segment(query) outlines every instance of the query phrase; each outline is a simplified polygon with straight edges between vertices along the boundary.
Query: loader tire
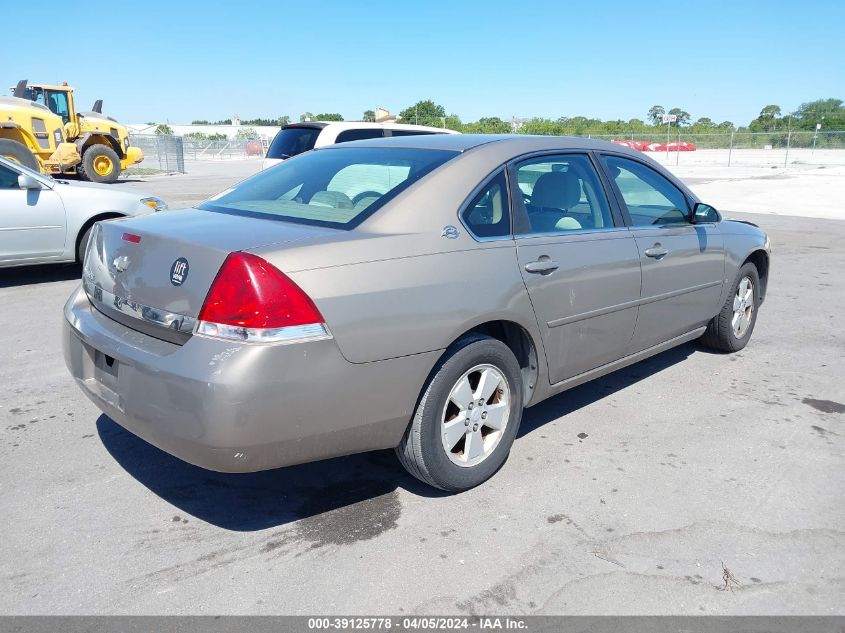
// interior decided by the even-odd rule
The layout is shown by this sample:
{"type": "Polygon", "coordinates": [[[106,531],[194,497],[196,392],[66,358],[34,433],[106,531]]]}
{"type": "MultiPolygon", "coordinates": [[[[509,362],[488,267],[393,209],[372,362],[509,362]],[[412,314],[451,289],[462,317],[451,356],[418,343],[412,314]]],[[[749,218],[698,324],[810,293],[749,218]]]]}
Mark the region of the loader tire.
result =
{"type": "Polygon", "coordinates": [[[121,168],[119,157],[113,149],[105,145],[96,144],[90,146],[84,150],[81,163],[77,167],[79,175],[82,179],[98,183],[113,183],[119,178],[121,168]]]}
{"type": "Polygon", "coordinates": [[[33,153],[23,144],[17,141],[8,139],[0,139],[0,155],[6,158],[18,163],[35,171],[40,172],[39,162],[33,153]]]}

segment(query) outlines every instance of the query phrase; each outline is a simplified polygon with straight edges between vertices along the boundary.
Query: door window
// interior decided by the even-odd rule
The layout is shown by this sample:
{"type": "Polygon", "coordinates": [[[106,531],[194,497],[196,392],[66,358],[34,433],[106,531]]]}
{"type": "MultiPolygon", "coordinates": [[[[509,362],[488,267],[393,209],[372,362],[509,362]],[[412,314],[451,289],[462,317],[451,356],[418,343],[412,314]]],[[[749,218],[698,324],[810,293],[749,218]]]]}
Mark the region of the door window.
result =
{"type": "Polygon", "coordinates": [[[5,166],[0,164],[0,190],[15,189],[19,189],[18,180],[18,175],[16,172],[5,166]]]}
{"type": "Polygon", "coordinates": [[[633,226],[637,227],[683,223],[688,223],[689,209],[685,195],[667,179],[654,170],[636,161],[615,156],[601,156],[619,190],[626,206],[633,226]]]}
{"type": "Polygon", "coordinates": [[[596,172],[589,158],[581,154],[566,154],[564,155],[538,157],[518,164],[516,171],[518,185],[531,233],[553,233],[608,228],[614,225],[607,201],[596,172]]]}
{"type": "Polygon", "coordinates": [[[508,207],[506,178],[502,169],[462,213],[462,218],[469,231],[477,237],[483,238],[490,237],[501,237],[510,235],[510,216],[508,207]]]}
{"type": "Polygon", "coordinates": [[[47,105],[51,111],[61,117],[64,123],[68,123],[70,119],[67,95],[65,92],[55,91],[47,91],[48,99],[47,105]]]}

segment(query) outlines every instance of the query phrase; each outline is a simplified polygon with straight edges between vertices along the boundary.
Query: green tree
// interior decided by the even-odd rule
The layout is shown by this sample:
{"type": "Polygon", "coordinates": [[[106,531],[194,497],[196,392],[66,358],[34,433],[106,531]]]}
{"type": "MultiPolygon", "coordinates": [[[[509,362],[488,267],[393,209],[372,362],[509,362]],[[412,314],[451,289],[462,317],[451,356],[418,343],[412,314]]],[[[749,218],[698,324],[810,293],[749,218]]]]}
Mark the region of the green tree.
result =
{"type": "Polygon", "coordinates": [[[314,116],[313,119],[320,121],[342,121],[344,120],[342,115],[338,113],[322,113],[314,116]]]}
{"type": "Polygon", "coordinates": [[[207,138],[210,141],[223,141],[228,140],[228,136],[226,134],[222,133],[215,133],[213,134],[209,134],[207,138]]]}
{"type": "Polygon", "coordinates": [[[693,123],[693,127],[708,128],[715,127],[715,124],[711,119],[707,117],[701,117],[693,123]]]}
{"type": "Polygon", "coordinates": [[[434,124],[437,126],[442,126],[447,129],[458,131],[462,131],[464,125],[458,115],[454,113],[447,115],[442,121],[442,125],[439,121],[434,124]]]}
{"type": "Polygon", "coordinates": [[[403,123],[407,123],[423,125],[430,125],[441,126],[446,115],[446,111],[444,107],[435,103],[431,99],[420,101],[413,105],[403,110],[399,113],[399,117],[403,123]]]}
{"type": "Polygon", "coordinates": [[[280,121],[287,118],[289,122],[289,117],[278,117],[276,118],[261,118],[249,119],[241,120],[241,125],[258,126],[273,126],[280,125],[280,121]]]}
{"type": "Polygon", "coordinates": [[[662,121],[662,116],[666,113],[664,108],[659,105],[654,105],[648,110],[647,117],[650,122],[654,125],[659,125],[662,121]]]}
{"type": "Polygon", "coordinates": [[[775,131],[783,126],[783,122],[781,118],[781,108],[776,105],[768,105],[763,107],[758,117],[749,124],[749,129],[753,131],[775,131]]]}
{"type": "Polygon", "coordinates": [[[794,114],[800,129],[815,130],[817,124],[821,123],[824,129],[833,130],[845,130],[845,108],[841,99],[829,98],[803,103],[794,114]]]}
{"type": "Polygon", "coordinates": [[[208,120],[193,120],[191,123],[194,125],[207,125],[209,124],[208,120]]]}
{"type": "Polygon", "coordinates": [[[171,127],[167,124],[158,124],[155,130],[155,135],[173,135],[173,131],[171,127]]]}
{"type": "Polygon", "coordinates": [[[258,138],[258,134],[256,130],[250,126],[246,128],[242,128],[237,131],[235,135],[235,140],[253,140],[258,138]]]}
{"type": "Polygon", "coordinates": [[[375,122],[375,114],[373,110],[365,110],[362,117],[362,121],[369,122],[375,122]]]}
{"type": "Polygon", "coordinates": [[[497,117],[485,117],[479,119],[478,124],[485,132],[499,134],[510,132],[511,125],[497,117]]]}
{"type": "Polygon", "coordinates": [[[311,121],[314,120],[314,115],[310,112],[306,112],[300,115],[299,120],[301,122],[311,121]]]}
{"type": "Polygon", "coordinates": [[[208,136],[204,133],[200,132],[190,132],[192,133],[185,134],[183,138],[199,141],[208,140],[208,136]]]}
{"type": "Polygon", "coordinates": [[[278,120],[277,125],[282,126],[288,125],[291,121],[291,117],[287,115],[285,115],[278,118],[278,120]]]}

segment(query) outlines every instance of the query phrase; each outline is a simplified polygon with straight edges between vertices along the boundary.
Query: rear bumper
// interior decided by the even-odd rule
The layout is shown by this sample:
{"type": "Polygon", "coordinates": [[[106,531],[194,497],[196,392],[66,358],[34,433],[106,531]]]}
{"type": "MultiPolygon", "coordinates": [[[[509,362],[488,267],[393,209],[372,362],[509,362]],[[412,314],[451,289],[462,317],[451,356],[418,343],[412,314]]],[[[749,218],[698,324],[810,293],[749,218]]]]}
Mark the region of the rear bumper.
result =
{"type": "Polygon", "coordinates": [[[221,472],[250,472],[397,445],[410,419],[420,388],[440,353],[435,352],[370,363],[356,364],[345,361],[333,339],[286,345],[247,345],[195,335],[182,346],[153,338],[117,323],[94,309],[83,292],[76,290],[65,306],[63,345],[67,367],[83,391],[102,411],[126,429],[159,448],[197,466],[221,472]]]}

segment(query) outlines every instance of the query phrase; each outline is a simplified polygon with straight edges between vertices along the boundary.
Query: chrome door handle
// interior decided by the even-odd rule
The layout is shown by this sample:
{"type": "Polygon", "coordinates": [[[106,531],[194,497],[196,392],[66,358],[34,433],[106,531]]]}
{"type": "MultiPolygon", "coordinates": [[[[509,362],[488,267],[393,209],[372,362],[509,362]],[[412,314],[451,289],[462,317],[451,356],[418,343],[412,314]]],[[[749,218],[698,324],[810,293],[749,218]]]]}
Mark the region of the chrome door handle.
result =
{"type": "Polygon", "coordinates": [[[559,268],[559,264],[549,259],[541,259],[536,261],[528,263],[524,267],[527,272],[537,274],[549,274],[559,268]]]}
{"type": "Polygon", "coordinates": [[[658,243],[652,247],[645,250],[645,255],[648,257],[654,258],[659,260],[660,259],[667,255],[669,251],[658,243]]]}

